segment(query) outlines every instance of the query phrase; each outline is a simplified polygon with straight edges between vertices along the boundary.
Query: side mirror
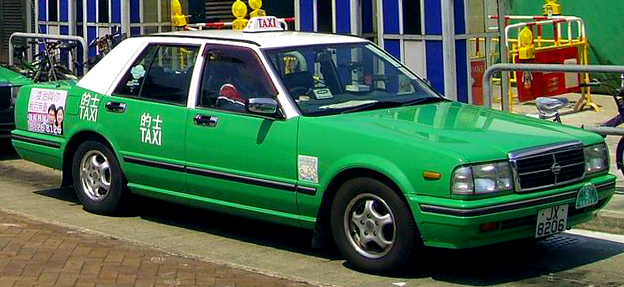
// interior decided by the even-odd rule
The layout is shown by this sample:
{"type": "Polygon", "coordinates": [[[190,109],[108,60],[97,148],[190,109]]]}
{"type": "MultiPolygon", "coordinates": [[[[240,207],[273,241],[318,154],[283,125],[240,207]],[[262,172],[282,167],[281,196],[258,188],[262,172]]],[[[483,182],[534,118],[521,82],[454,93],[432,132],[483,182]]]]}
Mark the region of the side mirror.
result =
{"type": "Polygon", "coordinates": [[[277,101],[271,98],[250,98],[246,104],[246,110],[251,113],[271,116],[277,114],[278,105],[277,101]]]}

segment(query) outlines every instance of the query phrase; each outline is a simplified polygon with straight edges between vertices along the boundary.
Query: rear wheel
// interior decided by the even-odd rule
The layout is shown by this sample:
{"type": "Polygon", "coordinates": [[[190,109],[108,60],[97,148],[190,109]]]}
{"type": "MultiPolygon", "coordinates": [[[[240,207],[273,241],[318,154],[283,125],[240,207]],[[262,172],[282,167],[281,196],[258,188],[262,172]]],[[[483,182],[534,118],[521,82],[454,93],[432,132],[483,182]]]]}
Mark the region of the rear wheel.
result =
{"type": "Polygon", "coordinates": [[[93,213],[107,215],[113,214],[120,209],[120,204],[125,197],[124,193],[125,185],[125,179],[118,162],[115,156],[107,146],[97,141],[86,141],[78,147],[73,158],[72,171],[74,186],[77,196],[83,205],[85,210],[93,213]]]}
{"type": "Polygon", "coordinates": [[[364,271],[378,273],[394,273],[404,266],[410,258],[415,246],[418,246],[417,237],[417,231],[412,214],[407,206],[403,201],[391,188],[379,181],[367,178],[356,178],[345,182],[338,191],[332,206],[331,223],[334,236],[338,248],[345,258],[356,268],[364,271]]]}

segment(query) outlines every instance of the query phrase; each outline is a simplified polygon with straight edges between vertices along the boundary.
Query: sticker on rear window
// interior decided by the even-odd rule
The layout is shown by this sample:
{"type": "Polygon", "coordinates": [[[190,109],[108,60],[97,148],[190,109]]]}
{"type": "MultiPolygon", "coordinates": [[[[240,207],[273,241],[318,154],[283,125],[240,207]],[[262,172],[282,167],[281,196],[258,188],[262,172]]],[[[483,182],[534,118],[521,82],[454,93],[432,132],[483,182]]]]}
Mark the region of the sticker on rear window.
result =
{"type": "Polygon", "coordinates": [[[28,130],[30,131],[56,135],[63,135],[63,129],[67,91],[46,89],[33,88],[30,95],[28,107],[28,130]]]}

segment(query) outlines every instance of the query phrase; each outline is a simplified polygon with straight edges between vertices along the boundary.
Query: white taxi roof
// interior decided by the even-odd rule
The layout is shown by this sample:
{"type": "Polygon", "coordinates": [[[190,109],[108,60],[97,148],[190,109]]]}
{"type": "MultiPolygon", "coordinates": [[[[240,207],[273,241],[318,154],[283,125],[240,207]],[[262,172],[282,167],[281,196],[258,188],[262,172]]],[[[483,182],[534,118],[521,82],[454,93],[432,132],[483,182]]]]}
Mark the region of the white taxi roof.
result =
{"type": "Polygon", "coordinates": [[[187,31],[153,34],[142,37],[135,37],[124,40],[103,59],[78,82],[77,86],[105,95],[110,95],[116,82],[131,63],[133,58],[141,52],[141,48],[148,43],[155,41],[173,43],[181,43],[180,38],[185,38],[184,43],[202,44],[207,40],[219,40],[257,45],[261,48],[276,48],[323,44],[358,43],[366,43],[367,40],[353,36],[304,32],[287,31],[261,32],[253,33],[229,30],[201,30],[199,31],[187,31]]]}
{"type": "Polygon", "coordinates": [[[183,31],[148,35],[157,37],[162,36],[192,37],[197,38],[219,39],[235,41],[253,42],[263,48],[278,48],[307,45],[324,44],[353,43],[358,43],[367,42],[367,40],[354,36],[330,34],[290,31],[280,31],[251,33],[247,32],[231,30],[200,30],[196,31],[183,31]]]}

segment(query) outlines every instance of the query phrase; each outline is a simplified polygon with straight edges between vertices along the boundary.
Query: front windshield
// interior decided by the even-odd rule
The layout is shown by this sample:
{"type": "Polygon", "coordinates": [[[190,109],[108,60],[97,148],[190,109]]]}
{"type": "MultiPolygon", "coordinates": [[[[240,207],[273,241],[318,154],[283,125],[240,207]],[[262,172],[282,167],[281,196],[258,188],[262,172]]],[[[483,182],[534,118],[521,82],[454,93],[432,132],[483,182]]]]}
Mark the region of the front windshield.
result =
{"type": "Polygon", "coordinates": [[[422,103],[428,101],[438,101],[442,99],[410,71],[372,44],[366,43],[352,44],[318,45],[267,50],[267,54],[273,63],[290,95],[294,99],[303,115],[312,116],[358,111],[362,110],[422,103]]]}

